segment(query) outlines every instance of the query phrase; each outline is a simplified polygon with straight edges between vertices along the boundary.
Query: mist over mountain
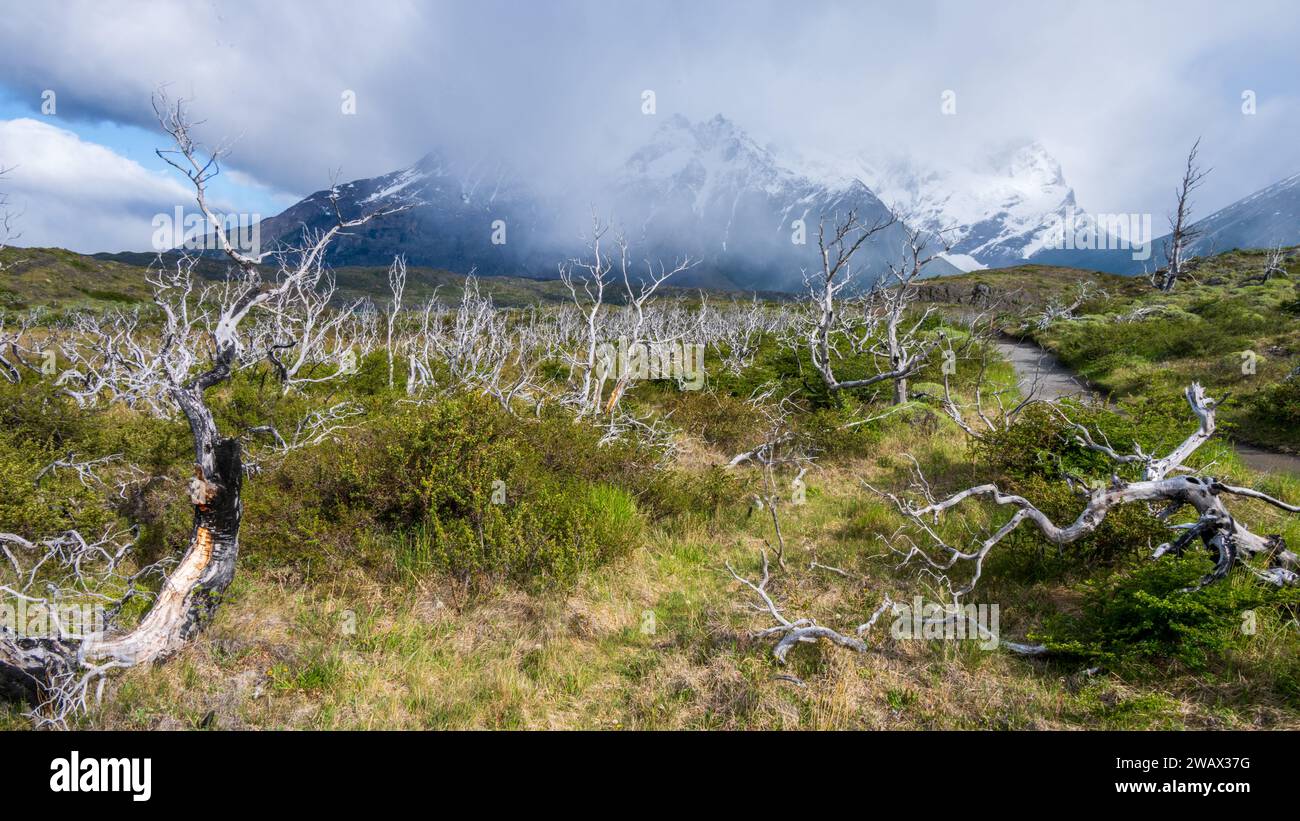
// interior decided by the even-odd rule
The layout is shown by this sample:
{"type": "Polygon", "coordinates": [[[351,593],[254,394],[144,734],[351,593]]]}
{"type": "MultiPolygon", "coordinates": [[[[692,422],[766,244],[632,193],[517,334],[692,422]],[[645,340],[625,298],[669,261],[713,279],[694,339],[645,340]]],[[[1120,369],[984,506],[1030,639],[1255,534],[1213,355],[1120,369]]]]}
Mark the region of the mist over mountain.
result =
{"type": "MultiPolygon", "coordinates": [[[[1257,249],[1300,244],[1300,173],[1270,185],[1200,219],[1194,219],[1191,226],[1201,233],[1188,247],[1191,256],[1207,256],[1235,249],[1257,249]]],[[[1141,274],[1164,266],[1164,248],[1169,238],[1166,215],[1154,215],[1153,226],[1166,231],[1151,242],[1149,259],[1135,259],[1134,251],[1127,249],[1076,250],[1044,249],[1034,254],[1032,261],[1056,265],[1065,265],[1127,275],[1141,274]]]]}
{"type": "MultiPolygon", "coordinates": [[[[817,227],[854,211],[867,225],[887,217],[892,207],[909,224],[948,238],[952,250],[926,270],[929,276],[1034,262],[1133,274],[1158,265],[1159,239],[1147,261],[1128,248],[1108,251],[1104,233],[1096,248],[1059,247],[1062,223],[1088,219],[1058,160],[1038,141],[1027,139],[1001,145],[973,164],[929,165],[906,155],[808,158],[762,146],[737,124],[720,114],[702,122],[673,114],[611,174],[593,173],[559,188],[537,183],[502,161],[450,159],[438,150],[401,170],[336,186],[345,216],[408,204],[409,210],[380,219],[338,240],[329,259],[335,265],[387,265],[394,253],[404,253],[411,264],[479,274],[554,278],[561,260],[584,255],[594,216],[614,224],[629,240],[634,265],[667,264],[687,256],[696,264],[674,280],[678,284],[742,290],[801,291],[804,271],[817,267],[817,227]]],[[[1206,218],[1196,252],[1300,242],[1300,175],[1286,179],[1206,218]]],[[[262,243],[294,242],[304,229],[323,230],[334,223],[327,190],[321,190],[261,224],[262,243]]],[[[876,236],[858,255],[865,285],[900,257],[905,228],[901,223],[876,236]]]]}
{"type": "Polygon", "coordinates": [[[864,161],[861,167],[862,179],[884,199],[931,231],[945,231],[953,244],[951,254],[954,263],[967,270],[980,267],[1000,267],[1023,263],[1048,244],[1053,224],[1077,206],[1074,190],[1067,184],[1059,162],[1039,142],[1026,140],[990,154],[985,162],[974,168],[925,166],[907,158],[896,158],[876,166],[864,161]]]}
{"type": "MultiPolygon", "coordinates": [[[[410,210],[381,219],[336,242],[329,261],[341,265],[384,265],[395,251],[405,254],[409,263],[491,275],[555,276],[558,261],[583,254],[593,215],[613,221],[628,238],[635,263],[670,261],[686,256],[697,263],[674,282],[746,290],[799,290],[803,271],[817,266],[817,226],[853,211],[867,224],[888,218],[889,208],[865,183],[849,174],[817,181],[794,171],[721,115],[699,124],[677,115],[666,119],[649,142],[631,154],[614,177],[552,193],[540,191],[501,163],[452,163],[434,152],[406,169],[337,186],[344,215],[413,203],[410,210]]],[[[324,189],[261,224],[261,242],[294,241],[303,229],[326,229],[334,217],[324,189]]],[[[904,227],[894,225],[859,255],[866,282],[901,251],[904,227]]],[[[936,260],[927,274],[955,273],[957,268],[936,260]]]]}
{"type": "MultiPolygon", "coordinates": [[[[328,260],[334,265],[388,265],[395,253],[404,253],[410,264],[466,272],[472,268],[485,275],[554,275],[556,263],[563,258],[564,245],[555,241],[555,217],[546,207],[548,203],[500,163],[465,164],[449,161],[438,153],[430,153],[409,167],[381,176],[336,185],[339,211],[346,216],[413,205],[411,209],[372,222],[337,239],[328,260]],[[493,222],[501,219],[505,225],[505,243],[493,243],[493,222]]],[[[325,230],[336,221],[328,189],[318,191],[278,215],[261,223],[262,244],[295,242],[304,230],[325,230]]]]}

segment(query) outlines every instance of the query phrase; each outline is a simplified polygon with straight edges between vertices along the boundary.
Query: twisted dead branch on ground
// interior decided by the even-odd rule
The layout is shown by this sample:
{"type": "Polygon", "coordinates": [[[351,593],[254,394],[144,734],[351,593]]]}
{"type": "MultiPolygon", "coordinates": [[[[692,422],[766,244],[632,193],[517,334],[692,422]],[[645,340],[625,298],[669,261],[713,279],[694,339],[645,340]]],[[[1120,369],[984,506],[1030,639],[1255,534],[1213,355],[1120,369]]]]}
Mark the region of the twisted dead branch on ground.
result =
{"type": "Polygon", "coordinates": [[[894,610],[895,603],[887,596],[867,620],[856,627],[850,635],[816,623],[813,618],[801,618],[792,620],[786,616],[772,598],[767,588],[771,578],[766,550],[761,552],[762,564],[762,576],[757,583],[744,578],[735,571],[729,563],[725,565],[732,578],[750,590],[757,598],[759,603],[749,605],[754,611],[768,614],[778,624],[756,631],[754,635],[761,638],[779,637],[772,654],[784,665],[790,650],[800,643],[815,643],[821,639],[826,639],[837,645],[859,652],[865,652],[869,649],[863,638],[870,631],[885,612],[894,610]]]}
{"type": "Polygon", "coordinates": [[[993,483],[968,488],[938,500],[919,473],[914,487],[926,503],[918,504],[888,492],[874,491],[892,502],[930,546],[926,550],[914,544],[904,560],[918,559],[937,571],[945,572],[964,562],[972,567],[970,582],[956,592],[963,594],[972,591],[979,580],[985,559],[997,544],[1027,520],[1048,542],[1062,548],[1094,533],[1113,508],[1132,503],[1164,504],[1156,517],[1163,522],[1189,506],[1197,513],[1196,521],[1170,526],[1181,535],[1154,550],[1154,559],[1169,553],[1180,554],[1197,539],[1215,557],[1215,568],[1198,584],[1199,588],[1223,579],[1233,567],[1239,564],[1264,581],[1278,586],[1297,583],[1298,561],[1280,535],[1258,536],[1229,511],[1224,498],[1230,496],[1259,500],[1289,512],[1300,512],[1299,508],[1252,489],[1229,485],[1216,478],[1188,475],[1186,460],[1215,433],[1215,404],[1195,382],[1184,393],[1199,423],[1198,429],[1162,458],[1136,447],[1132,454],[1120,454],[1106,442],[1098,442],[1083,425],[1072,425],[1078,444],[1109,457],[1115,463],[1141,465],[1141,480],[1130,482],[1114,477],[1107,485],[1086,490],[1086,505],[1073,522],[1060,527],[1024,497],[1003,492],[993,483]],[[997,529],[966,548],[949,544],[936,528],[942,515],[971,499],[985,499],[1014,510],[1013,515],[997,529]],[[1261,570],[1251,563],[1260,558],[1268,565],[1261,570]]]}
{"type": "Polygon", "coordinates": [[[1036,317],[1033,324],[1039,330],[1045,330],[1056,321],[1066,321],[1076,319],[1075,312],[1084,304],[1094,298],[1107,296],[1105,291],[1098,288],[1094,282],[1088,280],[1077,283],[1073,297],[1068,303],[1058,299],[1053,299],[1048,302],[1043,312],[1036,317]]]}
{"type": "MultiPolygon", "coordinates": [[[[1132,453],[1119,453],[1102,435],[1094,436],[1085,426],[1068,421],[1076,444],[1106,456],[1117,465],[1140,465],[1141,479],[1127,482],[1115,476],[1104,486],[1083,489],[1085,506],[1072,523],[1060,527],[1025,497],[1003,492],[994,484],[981,484],[938,499],[914,459],[911,498],[863,485],[895,506],[907,524],[885,542],[899,559],[898,568],[916,566],[941,586],[952,603],[941,614],[920,620],[923,625],[951,624],[970,618],[963,614],[962,598],[976,589],[989,553],[1024,522],[1032,523],[1042,537],[1059,548],[1076,543],[1096,532],[1110,511],[1127,504],[1159,505],[1155,517],[1165,522],[1188,507],[1197,515],[1193,521],[1169,525],[1178,536],[1153,550],[1152,559],[1183,552],[1197,541],[1216,559],[1214,569],[1182,594],[1189,594],[1225,578],[1234,566],[1241,566],[1259,580],[1277,586],[1300,583],[1300,560],[1277,534],[1257,535],[1228,509],[1226,498],[1252,499],[1291,513],[1300,513],[1300,508],[1255,489],[1231,485],[1213,477],[1196,475],[1185,463],[1215,432],[1215,404],[1195,382],[1184,393],[1199,426],[1164,457],[1135,446],[1132,453]],[[969,547],[953,544],[939,531],[942,517],[969,501],[981,499],[1013,509],[1013,515],[990,532],[974,533],[969,547]],[[969,567],[969,579],[958,587],[948,575],[959,567],[969,567]]],[[[860,653],[868,649],[863,637],[887,609],[897,613],[898,606],[888,595],[868,619],[850,633],[835,631],[808,618],[790,619],[776,603],[769,590],[771,575],[766,550],[762,551],[762,578],[754,583],[726,565],[729,574],[758,597],[753,609],[768,614],[777,624],[754,632],[756,637],[779,637],[774,653],[782,664],[795,644],[825,639],[860,653]]],[[[998,645],[1023,656],[1047,653],[1045,646],[999,640],[998,645]]],[[[814,562],[809,568],[821,568],[849,577],[845,571],[814,562]]],[[[985,628],[971,620],[972,628],[980,635],[985,628]]]]}

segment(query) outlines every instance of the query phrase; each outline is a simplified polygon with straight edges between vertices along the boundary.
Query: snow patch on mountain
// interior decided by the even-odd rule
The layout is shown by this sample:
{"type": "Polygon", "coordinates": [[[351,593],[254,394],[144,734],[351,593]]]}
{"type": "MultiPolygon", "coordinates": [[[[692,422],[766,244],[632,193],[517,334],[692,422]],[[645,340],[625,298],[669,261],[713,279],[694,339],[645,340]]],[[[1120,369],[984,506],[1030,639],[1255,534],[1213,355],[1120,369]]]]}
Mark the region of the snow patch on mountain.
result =
{"type": "Polygon", "coordinates": [[[387,202],[396,198],[398,194],[409,190],[426,179],[428,175],[420,169],[418,165],[381,177],[377,182],[380,188],[360,201],[367,205],[378,202],[387,202]]]}
{"type": "Polygon", "coordinates": [[[942,231],[953,244],[949,261],[965,270],[1021,263],[1048,245],[1069,209],[1081,215],[1058,161],[1038,141],[1019,141],[989,152],[981,161],[965,165],[953,163],[928,163],[906,154],[871,156],[861,153],[845,157],[804,151],[790,162],[807,176],[827,184],[843,184],[844,179],[859,181],[911,223],[933,231],[942,231]]]}
{"type": "Polygon", "coordinates": [[[1060,165],[1039,142],[1032,141],[1002,149],[974,167],[924,166],[908,158],[896,158],[877,166],[859,165],[869,176],[863,179],[881,198],[911,215],[913,220],[932,230],[946,230],[955,254],[964,254],[986,265],[1012,264],[1029,258],[1049,243],[1053,228],[1071,207],[1078,212],[1074,191],[1067,185],[1060,165]]]}
{"type": "Polygon", "coordinates": [[[939,256],[963,273],[979,270],[987,269],[989,266],[983,264],[973,257],[967,254],[944,253],[939,256]]]}

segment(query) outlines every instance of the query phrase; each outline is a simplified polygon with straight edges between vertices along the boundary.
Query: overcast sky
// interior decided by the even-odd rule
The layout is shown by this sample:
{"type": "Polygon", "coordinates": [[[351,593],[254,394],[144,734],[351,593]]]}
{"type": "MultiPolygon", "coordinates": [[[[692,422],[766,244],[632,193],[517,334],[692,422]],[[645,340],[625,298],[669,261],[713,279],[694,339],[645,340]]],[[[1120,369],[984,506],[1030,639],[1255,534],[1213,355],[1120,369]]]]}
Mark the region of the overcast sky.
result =
{"type": "Polygon", "coordinates": [[[151,152],[160,143],[149,104],[158,85],[192,100],[208,141],[238,140],[217,195],[232,210],[272,214],[325,184],[335,169],[346,179],[377,175],[410,164],[431,149],[504,159],[544,186],[600,173],[619,164],[665,118],[677,112],[697,120],[722,112],[763,142],[828,153],[908,151],[921,159],[968,157],[1008,139],[1037,138],[1058,158],[1083,207],[1093,212],[1165,214],[1188,144],[1201,135],[1203,161],[1214,169],[1197,201],[1202,215],[1300,170],[1300,11],[1293,2],[1060,3],[788,2],[664,2],[660,0],[465,2],[296,2],[22,3],[0,0],[0,166],[14,167],[0,186],[21,210],[22,245],[59,245],[85,251],[147,248],[149,215],[189,202],[185,191],[151,152]],[[956,92],[957,116],[940,113],[944,90],[956,92]],[[642,91],[656,92],[656,114],[642,114],[642,91]],[[343,92],[355,92],[356,115],[342,114],[343,92]],[[55,92],[56,112],[41,113],[42,93],[55,92]],[[1256,114],[1242,113],[1245,91],[1253,92],[1256,114]]]}

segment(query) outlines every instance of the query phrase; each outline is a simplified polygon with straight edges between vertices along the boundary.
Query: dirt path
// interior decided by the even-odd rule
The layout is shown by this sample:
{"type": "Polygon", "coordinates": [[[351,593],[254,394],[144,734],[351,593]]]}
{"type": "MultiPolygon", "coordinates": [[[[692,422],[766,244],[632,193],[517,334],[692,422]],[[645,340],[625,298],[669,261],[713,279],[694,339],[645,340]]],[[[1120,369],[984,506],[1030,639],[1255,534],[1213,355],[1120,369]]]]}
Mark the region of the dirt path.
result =
{"type": "MultiPolygon", "coordinates": [[[[1046,399],[1055,399],[1068,396],[1090,401],[1100,401],[1099,397],[1088,389],[1085,381],[1063,365],[1052,355],[1031,342],[1003,339],[997,343],[998,350],[1012,365],[1017,375],[1021,391],[1027,393],[1036,382],[1038,397],[1046,399]]],[[[1259,472],[1282,473],[1300,476],[1300,456],[1273,452],[1242,444],[1234,444],[1237,453],[1250,468],[1259,472]]]]}
{"type": "Polygon", "coordinates": [[[1087,401],[1099,401],[1098,397],[1088,389],[1086,382],[1064,366],[1051,354],[1032,343],[1005,339],[996,343],[998,350],[1012,365],[1017,375],[1020,389],[1024,395],[1035,388],[1038,398],[1052,400],[1067,397],[1077,398],[1087,401]]]}

